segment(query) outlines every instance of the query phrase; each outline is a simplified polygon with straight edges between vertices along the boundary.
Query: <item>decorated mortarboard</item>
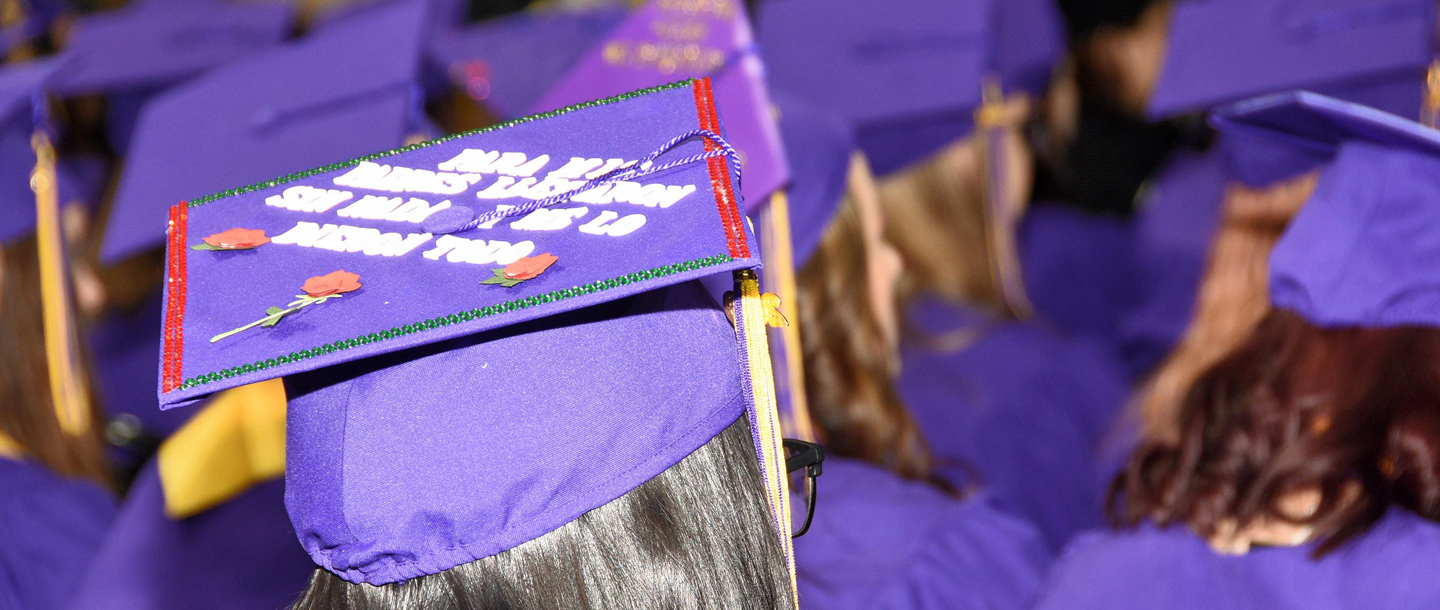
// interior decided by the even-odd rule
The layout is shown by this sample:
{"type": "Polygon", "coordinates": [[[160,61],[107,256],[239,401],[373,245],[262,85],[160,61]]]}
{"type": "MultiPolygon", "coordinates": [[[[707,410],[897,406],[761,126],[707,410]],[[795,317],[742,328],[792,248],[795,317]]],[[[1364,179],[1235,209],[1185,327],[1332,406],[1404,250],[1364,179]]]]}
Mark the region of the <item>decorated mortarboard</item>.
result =
{"type": "Polygon", "coordinates": [[[180,203],[170,210],[160,402],[166,408],[192,403],[214,392],[284,376],[288,388],[287,507],[305,548],[319,565],[352,582],[386,584],[437,572],[514,548],[624,494],[697,449],[748,410],[778,532],[787,550],[789,515],[753,242],[741,212],[737,155],[721,135],[710,82],[703,79],[663,86],[298,173],[180,203]],[[735,327],[699,280],[724,274],[736,278],[735,327]]]}
{"type": "Polygon", "coordinates": [[[1268,137],[1284,147],[1306,142],[1314,151],[1329,150],[1315,190],[1272,250],[1270,260],[1270,296],[1273,306],[1295,312],[1320,327],[1384,327],[1410,325],[1440,326],[1440,212],[1440,132],[1373,109],[1306,94],[1271,97],[1240,105],[1226,114],[1231,124],[1256,125],[1255,142],[1268,137]]]}
{"type": "Polygon", "coordinates": [[[1266,185],[1298,176],[1331,162],[1344,143],[1353,140],[1364,140],[1387,146],[1425,152],[1438,149],[1433,130],[1410,120],[1373,108],[1310,92],[1293,91],[1264,96],[1218,109],[1211,115],[1210,122],[1222,135],[1221,142],[1226,159],[1227,172],[1234,178],[1253,185],[1266,185]]]}
{"type": "Polygon", "coordinates": [[[973,124],[972,113],[981,104],[981,84],[988,68],[991,2],[979,0],[904,0],[880,3],[861,0],[772,0],[760,3],[756,20],[758,36],[773,85],[838,114],[855,125],[858,141],[877,174],[887,174],[919,161],[969,132],[973,124]]]}
{"type": "Polygon", "coordinates": [[[542,95],[571,70],[578,61],[626,18],[628,10],[608,6],[580,11],[524,12],[480,23],[437,36],[430,46],[430,60],[440,68],[451,82],[503,121],[525,115],[538,105],[542,95]]]}
{"type": "Polygon", "coordinates": [[[735,0],[716,0],[704,2],[676,2],[652,0],[639,7],[575,65],[538,102],[533,111],[546,111],[563,106],[688,77],[708,77],[713,81],[719,115],[745,166],[745,199],[757,207],[789,178],[765,83],[765,69],[755,49],[755,41],[742,3],[735,0]]]}
{"type": "Polygon", "coordinates": [[[422,123],[416,82],[427,10],[422,3],[399,3],[370,11],[301,40],[222,67],[164,93],[147,104],[125,164],[101,250],[102,261],[113,262],[163,244],[167,206],[181,199],[275,176],[291,170],[394,147],[422,123]]]}
{"type": "Polygon", "coordinates": [[[273,45],[287,36],[294,9],[288,2],[262,1],[258,2],[198,2],[172,3],[162,6],[129,8],[92,14],[78,20],[67,40],[64,55],[71,59],[72,64],[55,84],[56,93],[71,95],[152,89],[177,82],[273,45]]]}
{"type": "Polygon", "coordinates": [[[1211,0],[1200,2],[1177,2],[1171,9],[1167,55],[1147,112],[1158,117],[1197,111],[1259,95],[1302,88],[1369,105],[1417,119],[1425,99],[1427,69],[1435,58],[1437,4],[1425,0],[1211,0]]]}

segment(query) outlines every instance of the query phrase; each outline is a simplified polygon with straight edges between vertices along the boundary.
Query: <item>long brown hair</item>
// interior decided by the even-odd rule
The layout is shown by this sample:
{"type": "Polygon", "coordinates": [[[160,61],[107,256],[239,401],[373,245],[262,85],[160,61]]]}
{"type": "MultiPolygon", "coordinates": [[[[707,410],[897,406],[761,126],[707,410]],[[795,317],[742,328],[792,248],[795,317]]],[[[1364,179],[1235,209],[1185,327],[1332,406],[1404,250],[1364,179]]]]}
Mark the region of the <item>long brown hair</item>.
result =
{"type": "Polygon", "coordinates": [[[815,251],[799,271],[797,278],[799,316],[807,398],[821,441],[834,453],[880,465],[907,479],[931,480],[932,457],[916,422],[900,400],[893,384],[899,369],[898,354],[892,340],[887,339],[866,287],[870,285],[863,225],[854,199],[859,185],[852,179],[849,191],[815,251]]]}
{"type": "MultiPolygon", "coordinates": [[[[89,430],[78,436],[72,436],[63,431],[52,403],[44,344],[38,250],[33,236],[16,241],[4,248],[0,261],[4,265],[0,275],[0,402],[0,430],[20,445],[28,456],[60,475],[87,478],[108,487],[110,479],[98,423],[105,421],[93,399],[89,406],[91,426],[89,430]]],[[[87,382],[94,378],[89,373],[89,362],[83,364],[87,382]]]]}
{"type": "Polygon", "coordinates": [[[1392,505],[1440,521],[1440,328],[1421,327],[1321,329],[1289,311],[1271,310],[1243,343],[1196,378],[1178,405],[1178,441],[1147,441],[1137,450],[1113,486],[1107,510],[1118,525],[1132,525],[1147,519],[1162,525],[1185,524],[1207,539],[1265,521],[1311,526],[1320,555],[1367,531],[1392,505]],[[1317,493],[1318,503],[1298,515],[1284,503],[1298,493],[1317,493]]]}
{"type": "Polygon", "coordinates": [[[1176,411],[1185,394],[1200,375],[1246,339],[1268,310],[1268,255],[1279,237],[1314,189],[1318,175],[1314,173],[1261,189],[1241,185],[1231,186],[1226,196],[1222,225],[1212,246],[1206,271],[1197,296],[1195,312],[1183,338],[1142,391],[1140,414],[1144,436],[1157,440],[1173,440],[1178,438],[1176,411]]]}
{"type": "Polygon", "coordinates": [[[972,140],[956,141],[930,159],[877,183],[887,224],[886,237],[899,251],[905,262],[906,271],[901,290],[903,302],[920,293],[934,294],[953,302],[970,304],[988,312],[999,313],[1005,310],[1000,286],[992,270],[990,225],[984,194],[983,166],[972,140]]]}

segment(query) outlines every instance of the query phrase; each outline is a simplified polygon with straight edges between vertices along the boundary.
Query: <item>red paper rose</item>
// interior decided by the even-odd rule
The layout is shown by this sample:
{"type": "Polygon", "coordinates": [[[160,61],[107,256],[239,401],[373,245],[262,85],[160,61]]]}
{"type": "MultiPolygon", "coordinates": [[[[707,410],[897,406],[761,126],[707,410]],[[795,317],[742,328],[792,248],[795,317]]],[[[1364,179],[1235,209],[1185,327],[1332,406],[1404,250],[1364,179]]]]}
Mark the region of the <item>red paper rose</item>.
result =
{"type": "Polygon", "coordinates": [[[304,284],[302,289],[308,295],[315,298],[354,291],[360,288],[359,275],[341,270],[337,270],[328,274],[309,278],[304,284]]]}
{"type": "Polygon", "coordinates": [[[542,273],[557,261],[559,258],[547,252],[536,256],[522,258],[506,266],[503,271],[504,278],[514,280],[526,280],[534,278],[542,273]]]}
{"type": "Polygon", "coordinates": [[[228,250],[251,249],[267,243],[271,241],[262,230],[239,228],[233,228],[223,232],[210,235],[202,239],[205,243],[216,249],[228,250]]]}

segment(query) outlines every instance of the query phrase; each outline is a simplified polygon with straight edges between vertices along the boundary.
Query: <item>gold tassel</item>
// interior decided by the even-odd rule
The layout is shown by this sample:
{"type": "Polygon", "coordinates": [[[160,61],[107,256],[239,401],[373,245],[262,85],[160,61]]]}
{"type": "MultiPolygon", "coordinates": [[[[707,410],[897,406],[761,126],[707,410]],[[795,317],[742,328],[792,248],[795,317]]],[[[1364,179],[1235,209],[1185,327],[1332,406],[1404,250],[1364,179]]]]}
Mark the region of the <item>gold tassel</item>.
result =
{"type": "Polygon", "coordinates": [[[789,419],[781,417],[786,433],[790,437],[813,442],[815,437],[808,409],[798,311],[798,288],[795,275],[792,237],[787,195],[782,191],[772,195],[766,208],[765,237],[765,260],[769,273],[767,279],[774,279],[773,289],[778,295],[778,309],[787,324],[779,326],[784,350],[784,363],[790,406],[789,419]]]}
{"type": "Polygon", "coordinates": [[[36,230],[39,258],[42,304],[42,323],[52,401],[62,430],[73,437],[88,432],[90,424],[89,390],[81,373],[74,321],[70,308],[64,238],[59,211],[55,153],[49,137],[41,130],[32,135],[32,145],[37,159],[30,183],[36,202],[36,230]]]}
{"type": "Polygon", "coordinates": [[[1017,203],[1005,190],[1004,159],[1005,128],[1004,99],[1000,84],[993,77],[986,80],[982,90],[982,106],[975,112],[975,120],[980,136],[983,188],[990,226],[987,232],[987,243],[992,259],[991,273],[1001,293],[1003,304],[1012,316],[1019,318],[1030,318],[1032,308],[1025,291],[1016,247],[1017,203]]]}

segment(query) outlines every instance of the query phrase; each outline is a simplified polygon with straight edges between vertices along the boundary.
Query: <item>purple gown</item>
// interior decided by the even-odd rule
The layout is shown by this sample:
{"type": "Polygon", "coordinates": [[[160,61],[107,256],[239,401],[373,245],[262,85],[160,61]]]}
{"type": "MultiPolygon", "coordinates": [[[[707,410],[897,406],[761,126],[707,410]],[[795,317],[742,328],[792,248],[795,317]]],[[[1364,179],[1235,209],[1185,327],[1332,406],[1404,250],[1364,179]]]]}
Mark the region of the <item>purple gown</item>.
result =
{"type": "Polygon", "coordinates": [[[115,514],[115,503],[107,493],[91,483],[63,478],[32,462],[0,458],[0,609],[47,610],[64,608],[94,557],[115,514]]]}
{"type": "Polygon", "coordinates": [[[975,342],[957,351],[938,351],[914,343],[904,348],[902,372],[897,384],[902,399],[916,418],[938,462],[939,475],[958,485],[978,484],[994,497],[996,505],[1037,525],[1053,549],[1061,548],[1072,534],[1100,523],[1103,468],[1098,464],[1100,442],[1124,402],[1128,390],[1120,366],[1106,346],[1096,341],[1064,338],[1033,323],[1011,322],[981,329],[976,316],[935,301],[919,303],[910,313],[912,322],[931,332],[973,327],[979,334],[975,342]]]}
{"type": "Polygon", "coordinates": [[[1130,531],[1088,533],[1076,538],[1053,569],[1036,608],[1040,610],[1160,609],[1299,610],[1414,610],[1440,608],[1440,526],[1401,509],[1393,509],[1369,532],[1317,561],[1310,558],[1311,546],[1258,548],[1242,556],[1215,555],[1202,540],[1181,526],[1162,530],[1148,525],[1130,531]]]}
{"type": "Polygon", "coordinates": [[[153,460],[138,477],[71,608],[75,610],[176,610],[202,608],[213,610],[276,610],[288,606],[304,589],[315,566],[299,544],[283,504],[283,481],[278,479],[260,485],[217,507],[180,521],[164,515],[164,498],[158,471],[153,460]]]}
{"type": "MultiPolygon", "coordinates": [[[[925,484],[905,481],[875,466],[831,456],[827,458],[818,485],[819,498],[811,530],[795,542],[801,608],[888,610],[1000,610],[1029,608],[1051,556],[1032,526],[991,508],[982,496],[956,500],[925,484]]],[[[800,498],[794,504],[799,522],[805,518],[800,498]]]]}
{"type": "Polygon", "coordinates": [[[1123,315],[1132,298],[1132,221],[1115,216],[1092,214],[1069,207],[1032,203],[1019,230],[1020,257],[1026,290],[1038,318],[1069,334],[1089,336],[1108,341],[1114,337],[1123,315]]]}

